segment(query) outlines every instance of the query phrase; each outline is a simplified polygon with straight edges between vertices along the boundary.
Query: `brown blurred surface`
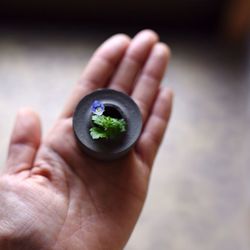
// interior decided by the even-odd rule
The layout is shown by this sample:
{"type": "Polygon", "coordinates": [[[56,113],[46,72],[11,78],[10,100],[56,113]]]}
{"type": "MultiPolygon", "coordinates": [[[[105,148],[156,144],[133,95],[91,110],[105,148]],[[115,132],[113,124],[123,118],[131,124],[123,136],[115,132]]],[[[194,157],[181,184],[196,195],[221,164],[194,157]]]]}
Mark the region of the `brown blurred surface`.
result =
{"type": "MultiPolygon", "coordinates": [[[[250,73],[247,55],[247,50],[231,48],[204,37],[183,38],[173,37],[163,31],[159,33],[165,42],[169,42],[172,48],[173,58],[164,82],[173,88],[176,94],[172,119],[154,168],[148,198],[141,217],[126,248],[128,250],[250,250],[250,224],[250,153],[250,73]]],[[[109,34],[84,31],[79,34],[60,32],[1,30],[0,45],[0,112],[1,116],[0,129],[0,162],[3,167],[10,132],[13,125],[15,114],[21,106],[31,106],[41,114],[45,133],[54,120],[92,52],[109,34]]]]}
{"type": "Polygon", "coordinates": [[[246,36],[250,29],[250,0],[231,0],[229,5],[228,3],[228,7],[226,12],[225,10],[224,17],[224,31],[228,38],[235,40],[235,41],[240,40],[246,36]]]}

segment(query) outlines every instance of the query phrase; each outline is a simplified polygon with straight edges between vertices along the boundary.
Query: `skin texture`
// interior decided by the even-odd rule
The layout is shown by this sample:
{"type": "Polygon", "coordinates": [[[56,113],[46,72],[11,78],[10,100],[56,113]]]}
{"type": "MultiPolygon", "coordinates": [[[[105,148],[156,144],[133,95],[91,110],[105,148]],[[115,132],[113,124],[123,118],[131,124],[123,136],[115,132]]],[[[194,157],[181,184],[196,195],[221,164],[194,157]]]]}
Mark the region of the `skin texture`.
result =
{"type": "Polygon", "coordinates": [[[61,114],[48,134],[42,140],[39,116],[30,109],[21,109],[17,116],[10,143],[8,157],[5,169],[0,178],[0,249],[65,250],[106,249],[110,250],[122,249],[128,240],[141,212],[146,196],[152,165],[168,122],[170,116],[172,99],[172,92],[168,89],[159,86],[166,68],[170,52],[165,44],[158,42],[158,36],[153,31],[145,30],[139,33],[132,39],[122,34],[115,35],[102,44],[93,55],[73,91],[61,114]],[[127,155],[121,159],[111,162],[103,162],[92,159],[79,150],[72,131],[72,115],[77,104],[82,97],[96,89],[105,87],[111,88],[128,93],[137,103],[142,113],[144,125],[142,133],[134,149],[127,155]]]}

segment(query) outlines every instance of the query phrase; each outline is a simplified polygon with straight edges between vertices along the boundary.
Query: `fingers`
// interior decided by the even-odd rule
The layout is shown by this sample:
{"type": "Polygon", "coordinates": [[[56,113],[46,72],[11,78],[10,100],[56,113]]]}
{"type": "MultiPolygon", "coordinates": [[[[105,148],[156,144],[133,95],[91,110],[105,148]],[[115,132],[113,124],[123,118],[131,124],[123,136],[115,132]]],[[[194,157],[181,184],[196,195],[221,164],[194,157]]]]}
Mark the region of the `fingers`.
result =
{"type": "Polygon", "coordinates": [[[150,52],[154,44],[158,41],[158,37],[156,33],[150,30],[145,30],[140,32],[135,36],[127,50],[125,55],[122,60],[113,78],[112,79],[109,87],[130,94],[131,91],[134,85],[135,80],[137,76],[144,64],[147,59],[150,52]]]}
{"type": "Polygon", "coordinates": [[[158,92],[159,86],[163,77],[166,67],[170,54],[170,50],[165,44],[161,43],[157,43],[153,48],[151,52],[147,62],[137,82],[134,90],[132,96],[135,101],[138,105],[142,114],[143,122],[145,122],[147,118],[155,99],[158,92]]]}
{"type": "Polygon", "coordinates": [[[18,116],[17,114],[15,125],[13,130],[9,147],[7,162],[7,172],[15,173],[31,168],[38,148],[40,144],[41,133],[41,129],[40,122],[39,118],[35,112],[31,110],[26,108],[19,111],[18,116]]]}
{"type": "Polygon", "coordinates": [[[130,42],[130,38],[123,34],[119,34],[112,37],[102,44],[97,50],[86,67],[81,77],[79,82],[76,86],[63,111],[61,117],[66,118],[71,117],[74,111],[76,106],[82,97],[96,89],[100,88],[105,87],[110,79],[116,68],[123,56],[130,42]]]}
{"type": "Polygon", "coordinates": [[[173,94],[171,90],[165,88],[161,88],[159,92],[153,108],[151,116],[149,117],[142,134],[136,146],[136,150],[144,162],[151,168],[152,165],[163,137],[170,117],[172,105],[173,94]]]}

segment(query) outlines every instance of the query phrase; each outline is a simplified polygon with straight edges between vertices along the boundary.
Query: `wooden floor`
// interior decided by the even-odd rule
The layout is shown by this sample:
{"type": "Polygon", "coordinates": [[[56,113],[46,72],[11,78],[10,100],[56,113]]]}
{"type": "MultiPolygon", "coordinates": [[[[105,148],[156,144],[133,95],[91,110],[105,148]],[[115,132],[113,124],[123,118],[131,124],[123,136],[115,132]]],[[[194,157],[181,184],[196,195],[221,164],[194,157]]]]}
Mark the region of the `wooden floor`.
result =
{"type": "MultiPolygon", "coordinates": [[[[174,109],[170,125],[154,167],[148,198],[142,215],[126,248],[130,250],[250,250],[250,125],[250,65],[247,61],[247,51],[242,48],[231,48],[215,42],[211,39],[194,37],[175,37],[162,33],[163,40],[171,44],[173,57],[168,72],[163,83],[172,87],[176,93],[174,109]]],[[[0,113],[1,117],[0,128],[0,165],[4,165],[8,141],[16,111],[23,106],[31,106],[41,114],[45,133],[50,127],[61,108],[69,92],[79,76],[90,55],[100,42],[109,35],[105,32],[96,34],[83,31],[81,36],[63,33],[2,30],[0,40],[0,113]]]]}

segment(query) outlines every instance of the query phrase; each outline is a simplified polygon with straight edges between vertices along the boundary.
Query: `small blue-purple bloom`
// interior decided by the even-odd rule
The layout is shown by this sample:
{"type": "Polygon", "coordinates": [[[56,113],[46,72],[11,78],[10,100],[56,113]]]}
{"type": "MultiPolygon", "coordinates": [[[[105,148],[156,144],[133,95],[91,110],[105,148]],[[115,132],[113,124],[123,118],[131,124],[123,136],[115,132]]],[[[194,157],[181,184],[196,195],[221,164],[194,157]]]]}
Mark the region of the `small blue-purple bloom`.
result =
{"type": "Polygon", "coordinates": [[[101,101],[95,100],[92,104],[91,109],[92,113],[99,116],[103,114],[105,109],[104,105],[101,101]]]}

